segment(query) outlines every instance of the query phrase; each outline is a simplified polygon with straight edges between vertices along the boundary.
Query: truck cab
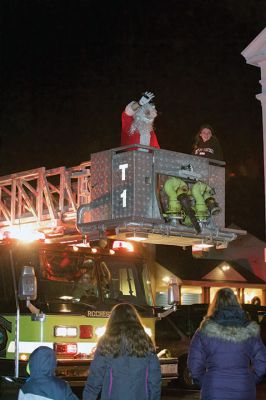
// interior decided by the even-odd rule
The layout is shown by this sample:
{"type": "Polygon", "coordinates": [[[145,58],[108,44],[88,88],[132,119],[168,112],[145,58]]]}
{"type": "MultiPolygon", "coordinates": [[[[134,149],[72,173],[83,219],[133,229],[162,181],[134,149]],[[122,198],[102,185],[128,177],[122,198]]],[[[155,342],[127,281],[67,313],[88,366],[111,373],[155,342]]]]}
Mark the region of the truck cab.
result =
{"type": "MultiPolygon", "coordinates": [[[[55,244],[35,243],[25,245],[17,242],[0,245],[0,292],[1,300],[0,311],[1,315],[0,324],[1,339],[0,346],[0,374],[13,376],[14,372],[14,362],[17,345],[19,349],[19,376],[26,376],[25,369],[30,353],[41,344],[49,346],[55,350],[58,358],[58,374],[76,384],[86,378],[90,362],[93,356],[98,338],[103,334],[108,317],[113,306],[122,302],[128,302],[134,305],[142,317],[145,328],[148,334],[154,337],[154,318],[147,266],[142,255],[126,244],[125,249],[120,241],[118,248],[113,241],[112,246],[116,249],[73,245],[59,243],[55,244]],[[37,287],[36,299],[28,302],[20,298],[19,288],[21,275],[25,268],[31,268],[34,273],[37,287]],[[17,321],[19,325],[19,332],[15,329],[17,321]],[[19,319],[17,314],[19,310],[19,319]]],[[[29,280],[25,284],[29,286],[29,280]]]]}

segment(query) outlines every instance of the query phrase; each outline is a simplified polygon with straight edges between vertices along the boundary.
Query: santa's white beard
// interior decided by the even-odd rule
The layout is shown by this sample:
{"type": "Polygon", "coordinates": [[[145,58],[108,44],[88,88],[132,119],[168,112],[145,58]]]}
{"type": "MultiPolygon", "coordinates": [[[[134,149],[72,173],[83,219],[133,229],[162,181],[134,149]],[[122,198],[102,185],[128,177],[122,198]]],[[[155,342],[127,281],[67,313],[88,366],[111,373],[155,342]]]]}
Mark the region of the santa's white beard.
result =
{"type": "Polygon", "coordinates": [[[149,146],[150,144],[150,140],[151,132],[153,129],[153,123],[154,119],[157,115],[157,113],[155,107],[150,104],[147,104],[143,106],[135,113],[134,120],[131,126],[129,134],[133,134],[137,131],[139,132],[140,136],[140,144],[149,146]],[[148,109],[149,109],[150,115],[147,117],[144,112],[148,109]]]}
{"type": "Polygon", "coordinates": [[[140,135],[140,144],[149,146],[150,142],[150,133],[153,128],[152,124],[151,123],[147,123],[143,121],[139,120],[134,120],[131,127],[130,132],[130,134],[134,134],[134,132],[138,131],[140,135]]]}

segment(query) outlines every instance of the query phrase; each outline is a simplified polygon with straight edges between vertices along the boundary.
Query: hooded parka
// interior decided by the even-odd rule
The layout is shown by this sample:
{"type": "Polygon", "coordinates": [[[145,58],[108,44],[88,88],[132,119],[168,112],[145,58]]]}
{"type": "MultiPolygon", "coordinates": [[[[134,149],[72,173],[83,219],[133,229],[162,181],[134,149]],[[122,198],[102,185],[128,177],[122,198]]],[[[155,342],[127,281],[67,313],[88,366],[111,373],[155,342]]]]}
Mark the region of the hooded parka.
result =
{"type": "Polygon", "coordinates": [[[18,400],[78,400],[78,398],[73,394],[69,384],[65,381],[54,376],[55,375],[56,361],[55,352],[50,348],[45,346],[41,346],[32,352],[29,359],[30,377],[22,387],[19,392],[18,400]]]}
{"type": "Polygon", "coordinates": [[[256,400],[256,385],[263,377],[266,373],[266,349],[261,339],[259,327],[257,323],[248,321],[242,309],[236,306],[228,306],[211,317],[204,320],[200,327],[196,332],[191,342],[188,359],[188,367],[194,381],[201,386],[201,400],[256,400]]]}
{"type": "Polygon", "coordinates": [[[101,391],[101,400],[161,400],[161,376],[159,360],[156,354],[150,354],[145,357],[137,357],[124,355],[119,357],[103,356],[96,352],[96,353],[89,370],[89,374],[83,394],[83,400],[96,400],[101,391]]]}

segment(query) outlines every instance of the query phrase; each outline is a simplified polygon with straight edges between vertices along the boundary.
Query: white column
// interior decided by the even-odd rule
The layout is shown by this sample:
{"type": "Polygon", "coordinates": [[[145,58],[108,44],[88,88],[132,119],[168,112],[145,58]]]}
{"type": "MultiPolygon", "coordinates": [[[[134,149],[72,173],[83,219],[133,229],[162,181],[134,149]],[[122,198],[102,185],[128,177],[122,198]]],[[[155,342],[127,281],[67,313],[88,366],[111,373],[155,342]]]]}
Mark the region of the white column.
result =
{"type": "MultiPolygon", "coordinates": [[[[262,91],[261,93],[256,95],[256,98],[261,102],[262,110],[262,116],[263,136],[263,146],[264,166],[264,199],[266,199],[266,61],[259,63],[259,67],[261,68],[261,78],[260,82],[262,87],[262,91]]],[[[266,201],[264,201],[265,211],[265,219],[266,217],[266,201]]],[[[266,237],[266,233],[265,231],[265,235],[266,237]]],[[[265,225],[266,227],[266,222],[265,225]]]]}
{"type": "MultiPolygon", "coordinates": [[[[255,97],[261,102],[262,108],[263,134],[263,143],[264,165],[264,186],[265,200],[266,198],[266,27],[241,53],[246,60],[247,63],[260,68],[261,72],[261,78],[260,83],[262,88],[262,92],[255,97]]],[[[265,202],[265,219],[266,217],[266,200],[265,202]]]]}

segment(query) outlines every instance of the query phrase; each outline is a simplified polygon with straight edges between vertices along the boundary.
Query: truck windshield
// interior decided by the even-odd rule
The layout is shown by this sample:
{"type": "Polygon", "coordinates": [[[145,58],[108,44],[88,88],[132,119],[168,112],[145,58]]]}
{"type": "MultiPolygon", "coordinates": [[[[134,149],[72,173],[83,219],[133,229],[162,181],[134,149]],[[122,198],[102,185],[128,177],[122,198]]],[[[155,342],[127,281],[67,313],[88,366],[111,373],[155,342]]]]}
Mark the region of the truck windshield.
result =
{"type": "MultiPolygon", "coordinates": [[[[144,307],[152,305],[151,289],[147,269],[144,258],[134,254],[93,254],[87,250],[74,251],[72,246],[54,245],[43,245],[12,246],[12,255],[17,283],[18,282],[22,267],[26,265],[32,265],[35,270],[37,281],[37,298],[34,304],[44,312],[85,312],[91,308],[106,310],[110,310],[112,306],[120,302],[129,302],[135,305],[144,307]]],[[[11,247],[0,246],[0,293],[1,299],[0,312],[12,312],[16,311],[10,256],[11,247]]],[[[22,312],[29,312],[23,300],[20,305],[22,312]]]]}
{"type": "Polygon", "coordinates": [[[139,258],[108,255],[97,255],[80,252],[43,249],[40,252],[40,269],[38,272],[38,298],[40,288],[42,300],[49,303],[53,301],[65,301],[74,302],[82,304],[96,304],[100,302],[112,305],[120,301],[127,301],[136,305],[148,305],[150,301],[146,284],[147,279],[145,265],[139,258]]]}

